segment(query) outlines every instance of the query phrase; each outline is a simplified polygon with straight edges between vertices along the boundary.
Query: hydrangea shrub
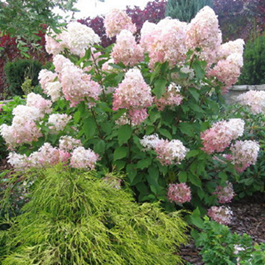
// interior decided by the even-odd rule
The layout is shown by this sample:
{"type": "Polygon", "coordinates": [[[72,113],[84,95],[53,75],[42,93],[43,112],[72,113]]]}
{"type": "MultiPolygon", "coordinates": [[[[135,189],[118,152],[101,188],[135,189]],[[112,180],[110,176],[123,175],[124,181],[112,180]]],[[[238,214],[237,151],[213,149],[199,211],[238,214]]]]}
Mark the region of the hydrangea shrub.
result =
{"type": "Polygon", "coordinates": [[[100,172],[119,170],[126,173],[127,181],[135,193],[139,201],[162,201],[168,209],[174,209],[175,204],[190,203],[194,206],[210,206],[222,201],[214,191],[220,186],[225,187],[228,181],[232,183],[238,179],[238,174],[256,161],[259,149],[258,143],[245,138],[246,129],[243,120],[239,118],[221,119],[220,114],[222,95],[236,82],[243,64],[242,56],[244,40],[222,43],[222,35],[219,29],[217,17],[211,7],[204,7],[189,24],[176,19],[166,18],[157,23],[145,22],[142,28],[139,43],[135,42],[134,36],[135,28],[132,21],[124,12],[115,10],[106,15],[105,26],[109,36],[117,36],[117,42],[112,46],[105,49],[98,45],[100,39],[92,29],[76,22],[71,22],[59,36],[47,36],[46,49],[53,57],[54,68],[48,70],[42,70],[39,76],[44,98],[34,105],[29,98],[24,106],[19,106],[13,110],[14,117],[11,125],[2,125],[1,134],[8,144],[10,152],[9,161],[15,168],[32,167],[45,167],[49,164],[61,163],[80,169],[96,169],[100,172]],[[249,147],[249,152],[245,154],[244,149],[249,147]],[[72,147],[64,149],[64,145],[72,147]]]}

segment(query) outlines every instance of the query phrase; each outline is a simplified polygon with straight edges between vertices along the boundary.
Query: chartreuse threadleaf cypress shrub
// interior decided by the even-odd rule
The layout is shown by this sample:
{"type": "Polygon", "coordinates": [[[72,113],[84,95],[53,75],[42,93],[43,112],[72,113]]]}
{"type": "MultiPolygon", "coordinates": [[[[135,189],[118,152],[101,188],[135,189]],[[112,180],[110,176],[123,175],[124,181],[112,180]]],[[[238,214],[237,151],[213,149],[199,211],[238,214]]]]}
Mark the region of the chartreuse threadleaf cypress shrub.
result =
{"type": "Polygon", "coordinates": [[[192,18],[194,18],[197,13],[201,9],[205,6],[212,6],[212,4],[213,0],[168,0],[168,2],[166,8],[166,16],[170,16],[170,17],[179,19],[181,21],[190,22],[192,18]]]}
{"type": "Polygon", "coordinates": [[[242,69],[240,78],[239,79],[239,84],[256,85],[265,84],[265,35],[260,35],[262,36],[258,36],[253,39],[248,41],[246,44],[243,56],[244,60],[244,65],[242,69]]]}
{"type": "Polygon", "coordinates": [[[24,94],[22,89],[22,85],[24,82],[26,78],[31,79],[32,83],[32,87],[38,85],[38,75],[42,68],[42,66],[40,62],[35,60],[24,59],[20,59],[15,61],[6,63],[4,67],[4,69],[8,85],[8,91],[13,95],[20,95],[24,94]]]}
{"type": "Polygon", "coordinates": [[[96,173],[90,172],[75,172],[59,167],[38,171],[31,193],[30,200],[23,208],[23,213],[17,217],[15,224],[9,229],[7,244],[7,254],[2,261],[2,265],[21,264],[63,265],[102,264],[133,264],[137,265],[152,264],[182,264],[179,256],[174,254],[179,246],[186,242],[186,224],[182,219],[179,211],[167,214],[161,210],[158,204],[144,203],[140,205],[135,202],[130,191],[115,188],[104,180],[100,180],[95,177],[96,173]]]}

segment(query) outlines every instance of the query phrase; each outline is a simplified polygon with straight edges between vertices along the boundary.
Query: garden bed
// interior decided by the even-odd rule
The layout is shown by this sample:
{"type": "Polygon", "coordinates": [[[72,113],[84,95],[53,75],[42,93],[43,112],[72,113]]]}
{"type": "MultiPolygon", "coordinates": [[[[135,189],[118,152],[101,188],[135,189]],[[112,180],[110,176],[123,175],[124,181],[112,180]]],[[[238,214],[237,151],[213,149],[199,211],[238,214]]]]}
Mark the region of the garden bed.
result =
{"type": "MultiPolygon", "coordinates": [[[[254,243],[265,243],[265,194],[258,194],[258,195],[247,198],[239,202],[235,202],[230,204],[230,206],[233,212],[233,217],[232,222],[229,226],[232,232],[235,232],[241,235],[245,233],[251,236],[254,243]]],[[[192,238],[188,245],[184,247],[181,251],[181,255],[185,261],[195,265],[200,265],[204,264],[201,257],[199,253],[200,249],[196,248],[196,247],[192,238]]]]}

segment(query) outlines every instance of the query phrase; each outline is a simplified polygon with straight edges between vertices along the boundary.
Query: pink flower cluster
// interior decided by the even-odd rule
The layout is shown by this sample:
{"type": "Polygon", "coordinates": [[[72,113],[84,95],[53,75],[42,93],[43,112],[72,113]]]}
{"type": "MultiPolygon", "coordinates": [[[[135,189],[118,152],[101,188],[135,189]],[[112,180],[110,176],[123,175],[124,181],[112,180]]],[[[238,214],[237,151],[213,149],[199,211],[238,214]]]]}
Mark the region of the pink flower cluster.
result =
{"type": "Polygon", "coordinates": [[[44,143],[44,144],[37,152],[33,152],[28,158],[29,167],[42,167],[51,166],[55,165],[59,163],[66,163],[70,156],[71,155],[67,152],[63,150],[61,150],[57,148],[52,147],[50,143],[44,143]]]}
{"type": "Polygon", "coordinates": [[[101,93],[101,88],[99,84],[91,79],[91,76],[87,74],[81,69],[73,65],[65,64],[62,69],[60,81],[61,81],[63,96],[69,101],[71,106],[75,106],[82,101],[86,99],[90,100],[98,100],[101,93]]]}
{"type": "Polygon", "coordinates": [[[200,57],[208,62],[209,64],[215,62],[216,58],[219,48],[222,42],[222,35],[220,30],[218,21],[217,17],[214,12],[210,7],[206,6],[198,12],[194,19],[193,18],[187,28],[186,39],[186,44],[188,49],[194,50],[200,47],[201,51],[200,57]]]}
{"type": "Polygon", "coordinates": [[[44,114],[48,114],[52,112],[52,102],[49,100],[44,99],[41,95],[33,93],[31,93],[27,95],[26,105],[30,107],[36,107],[40,112],[44,114]]]}
{"type": "Polygon", "coordinates": [[[59,143],[59,149],[67,151],[71,151],[76,148],[80,146],[82,146],[82,145],[81,141],[70,136],[62,136],[61,138],[60,136],[59,143]]]}
{"type": "Polygon", "coordinates": [[[51,114],[49,117],[48,121],[50,132],[50,133],[54,134],[58,134],[59,132],[63,131],[66,126],[71,119],[73,117],[66,115],[68,114],[51,114]]]}
{"type": "Polygon", "coordinates": [[[142,61],[144,57],[144,55],[142,47],[136,43],[135,39],[130,31],[126,30],[122,30],[120,34],[117,36],[117,40],[115,45],[114,46],[111,55],[114,60],[115,64],[116,63],[122,62],[124,65],[128,66],[133,66],[142,61]]]}
{"type": "Polygon", "coordinates": [[[132,22],[131,18],[123,11],[117,9],[113,9],[112,11],[105,16],[104,25],[106,29],[106,33],[109,38],[113,37],[117,35],[124,29],[125,29],[133,33],[137,32],[136,31],[136,27],[132,22]]]}
{"type": "Polygon", "coordinates": [[[244,121],[241,119],[231,119],[228,121],[221,121],[214,123],[212,127],[202,133],[201,134],[201,138],[203,142],[203,146],[202,151],[203,149],[206,153],[211,154],[215,152],[222,152],[230,145],[232,140],[234,140],[243,135],[244,129],[244,121]]]}
{"type": "Polygon", "coordinates": [[[191,199],[191,192],[190,187],[185,184],[187,183],[182,183],[178,184],[169,184],[168,192],[167,195],[170,202],[182,203],[189,202],[191,199]]]}
{"type": "Polygon", "coordinates": [[[95,152],[90,149],[85,149],[85,148],[81,146],[76,148],[73,151],[72,156],[70,160],[70,165],[74,168],[87,168],[94,169],[96,161],[97,161],[99,157],[95,152]]]}
{"type": "Polygon", "coordinates": [[[162,20],[157,24],[145,22],[142,28],[140,43],[144,50],[149,55],[150,59],[149,67],[153,69],[156,62],[163,63],[167,61],[171,67],[175,65],[175,64],[182,65],[186,59],[186,54],[188,50],[192,50],[201,59],[207,62],[207,75],[213,77],[224,83],[223,92],[227,92],[228,88],[232,86],[237,80],[240,74],[240,70],[243,64],[243,49],[244,41],[241,39],[222,44],[222,35],[219,28],[217,16],[211,8],[207,6],[198,12],[194,19],[188,24],[175,19],[166,18],[162,20]]]}
{"type": "Polygon", "coordinates": [[[240,95],[237,98],[237,102],[238,100],[239,104],[249,107],[250,111],[254,114],[265,113],[265,91],[258,91],[252,90],[240,95]]]}
{"type": "Polygon", "coordinates": [[[248,140],[244,141],[236,141],[235,144],[231,145],[230,149],[231,151],[231,155],[230,159],[235,166],[238,172],[242,172],[248,167],[255,164],[257,160],[258,155],[260,148],[259,144],[255,141],[248,140]]]}
{"type": "Polygon", "coordinates": [[[45,36],[46,42],[46,51],[50,54],[56,55],[64,51],[64,49],[68,49],[71,53],[82,57],[85,55],[85,51],[94,44],[100,42],[100,38],[93,30],[93,29],[86,26],[80,23],[76,22],[70,22],[65,29],[63,28],[61,33],[58,35],[51,31],[50,34],[45,36]]]}
{"type": "Polygon", "coordinates": [[[150,106],[153,102],[153,98],[151,94],[151,89],[145,82],[141,73],[139,69],[130,69],[125,75],[124,80],[119,85],[116,89],[113,96],[113,110],[117,110],[122,108],[129,109],[127,116],[133,123],[138,124],[148,117],[147,116],[146,108],[150,106]]]}
{"type": "Polygon", "coordinates": [[[85,51],[94,44],[100,42],[100,37],[94,32],[92,28],[86,26],[78,22],[71,22],[67,25],[68,41],[68,46],[70,49],[71,53],[79,56],[82,57],[85,55],[85,51]]]}
{"type": "Polygon", "coordinates": [[[184,62],[188,50],[185,43],[186,37],[186,32],[187,24],[176,19],[167,18],[160,21],[157,25],[149,22],[145,22],[141,30],[141,38],[140,42],[145,51],[148,52],[150,59],[149,68],[153,69],[156,62],[164,63],[164,62],[168,61],[172,67],[177,63],[184,62]]]}
{"type": "Polygon", "coordinates": [[[233,187],[232,183],[228,182],[226,182],[227,185],[223,187],[224,186],[217,186],[213,194],[215,194],[217,196],[219,204],[220,203],[226,203],[231,202],[231,201],[235,195],[233,188],[233,187]]]}
{"type": "MultiPolygon", "coordinates": [[[[50,103],[40,96],[37,96],[38,97],[43,108],[36,108],[35,106],[31,106],[19,105],[15,108],[14,108],[12,113],[14,116],[11,126],[4,124],[1,125],[0,130],[2,136],[10,149],[12,149],[17,146],[26,143],[31,143],[38,140],[42,135],[42,134],[36,123],[39,120],[44,117],[45,112],[50,112],[50,103]]],[[[26,104],[33,105],[31,99],[35,97],[35,96],[31,94],[29,102],[26,104]]]]}
{"type": "Polygon", "coordinates": [[[58,80],[58,76],[57,74],[52,72],[45,69],[42,69],[39,74],[39,81],[41,85],[41,87],[44,93],[51,97],[51,100],[54,102],[60,98],[61,98],[62,94],[61,90],[61,85],[59,81],[56,80],[58,80]]]}
{"type": "Polygon", "coordinates": [[[159,99],[157,98],[155,98],[155,103],[160,111],[165,110],[163,109],[167,106],[172,106],[172,107],[180,105],[183,99],[182,95],[180,94],[180,90],[178,86],[176,84],[172,83],[171,83],[167,90],[159,99]]]}
{"type": "Polygon", "coordinates": [[[213,220],[221,224],[222,224],[226,225],[231,223],[232,221],[232,215],[233,213],[229,207],[222,206],[218,207],[216,206],[212,206],[208,211],[208,216],[213,220]]]}
{"type": "Polygon", "coordinates": [[[102,90],[99,84],[91,79],[91,75],[87,74],[80,68],[74,65],[70,60],[66,58],[62,55],[56,55],[53,60],[54,66],[57,73],[53,73],[46,70],[42,70],[39,75],[40,82],[42,87],[43,91],[51,97],[52,101],[55,101],[64,96],[66,100],[69,100],[71,106],[75,106],[82,101],[86,99],[90,101],[90,105],[94,105],[93,101],[98,100],[102,90]]]}
{"type": "MultiPolygon", "coordinates": [[[[48,143],[44,143],[44,144],[38,151],[34,152],[28,157],[25,155],[21,155],[14,152],[10,153],[8,157],[8,161],[15,169],[19,170],[27,168],[34,168],[47,167],[55,165],[62,163],[66,165],[70,163],[70,166],[74,168],[85,169],[94,169],[99,156],[90,149],[85,149],[83,146],[73,147],[73,150],[64,150],[60,148],[56,148],[52,146],[48,143]],[[72,151],[72,153],[69,152],[72,151]]],[[[79,141],[72,138],[72,140],[79,141]]]]}
{"type": "Polygon", "coordinates": [[[240,39],[238,39],[234,41],[230,41],[221,45],[218,51],[217,58],[216,63],[217,61],[216,67],[215,65],[213,69],[209,70],[208,75],[216,77],[220,80],[219,81],[223,82],[225,86],[221,89],[223,89],[223,93],[226,93],[231,86],[236,83],[237,80],[240,75],[240,71],[242,66],[243,66],[243,56],[244,44],[244,40],[240,39]]]}
{"type": "Polygon", "coordinates": [[[50,71],[46,69],[42,69],[39,73],[38,79],[39,77],[39,82],[41,86],[45,93],[46,93],[46,87],[48,83],[52,82],[58,77],[57,74],[50,71]]]}
{"type": "Polygon", "coordinates": [[[209,70],[208,74],[215,77],[225,85],[222,89],[223,93],[227,93],[229,88],[234,84],[238,81],[237,80],[241,73],[241,68],[243,65],[243,59],[242,55],[243,54],[235,53],[230,55],[225,59],[227,60],[219,60],[217,64],[213,69],[209,70]]]}
{"type": "Polygon", "coordinates": [[[188,151],[188,150],[183,144],[180,140],[175,140],[175,139],[170,141],[162,139],[161,139],[156,135],[147,135],[149,136],[144,136],[144,137],[140,142],[143,147],[147,150],[154,149],[157,155],[157,158],[162,165],[166,165],[179,164],[185,157],[188,151]]]}

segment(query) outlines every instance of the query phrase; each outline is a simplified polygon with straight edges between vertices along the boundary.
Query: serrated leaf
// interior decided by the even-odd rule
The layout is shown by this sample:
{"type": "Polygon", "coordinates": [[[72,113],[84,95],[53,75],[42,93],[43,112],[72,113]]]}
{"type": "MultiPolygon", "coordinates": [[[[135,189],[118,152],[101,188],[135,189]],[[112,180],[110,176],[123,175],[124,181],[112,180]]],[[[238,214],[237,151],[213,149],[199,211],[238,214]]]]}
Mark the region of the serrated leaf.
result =
{"type": "Polygon", "coordinates": [[[228,177],[226,173],[224,172],[219,172],[218,177],[219,175],[219,177],[222,181],[224,184],[228,179],[228,177]]]}
{"type": "Polygon", "coordinates": [[[162,95],[166,92],[166,88],[167,80],[163,79],[160,79],[156,80],[154,84],[155,88],[153,90],[154,94],[156,95],[158,99],[161,98],[162,95]]]}
{"type": "Polygon", "coordinates": [[[128,147],[118,147],[114,152],[114,160],[118,160],[123,158],[127,156],[128,151],[128,147]]]}
{"type": "Polygon", "coordinates": [[[151,158],[148,158],[138,161],[137,166],[137,168],[141,169],[148,168],[151,164],[152,163],[152,159],[151,158]]]}
{"type": "Polygon", "coordinates": [[[200,97],[200,95],[198,91],[194,88],[189,88],[189,91],[190,93],[196,101],[198,101],[200,97]]]}
{"type": "Polygon", "coordinates": [[[164,136],[168,138],[170,141],[172,139],[172,135],[171,134],[168,130],[161,128],[160,130],[159,128],[159,133],[164,136]]]}
{"type": "Polygon", "coordinates": [[[154,131],[154,126],[150,126],[150,125],[146,127],[146,135],[152,134],[154,131]]]}
{"type": "Polygon", "coordinates": [[[119,128],[118,133],[118,137],[119,145],[121,145],[128,142],[128,141],[131,137],[132,133],[132,129],[130,125],[126,124],[127,125],[123,125],[119,128]]]}
{"type": "Polygon", "coordinates": [[[91,117],[89,117],[83,120],[83,129],[84,133],[87,138],[90,138],[94,136],[96,131],[96,124],[93,118],[91,117]]]}
{"type": "Polygon", "coordinates": [[[105,150],[105,143],[104,141],[100,139],[94,146],[94,151],[98,154],[104,154],[105,150]]]}
{"type": "Polygon", "coordinates": [[[195,157],[201,152],[198,150],[191,150],[191,152],[190,150],[186,156],[188,158],[195,157]]]}
{"type": "Polygon", "coordinates": [[[179,124],[179,128],[182,133],[187,135],[190,136],[194,136],[193,130],[193,126],[190,124],[183,122],[182,122],[179,124]]]}
{"type": "Polygon", "coordinates": [[[74,122],[77,123],[80,121],[81,113],[78,111],[77,110],[74,114],[73,119],[74,117],[74,122]]]}
{"type": "Polygon", "coordinates": [[[199,177],[193,174],[189,174],[188,177],[189,181],[194,185],[200,188],[202,187],[202,183],[199,177]]]}
{"type": "Polygon", "coordinates": [[[185,171],[181,171],[178,175],[179,182],[181,183],[185,183],[186,182],[188,177],[186,172],[185,171]]]}
{"type": "Polygon", "coordinates": [[[199,113],[203,113],[204,112],[201,107],[196,104],[190,103],[189,105],[192,110],[199,113]]]}
{"type": "Polygon", "coordinates": [[[129,180],[131,184],[133,183],[135,178],[137,174],[136,166],[133,164],[128,164],[126,167],[126,172],[128,176],[129,180]]]}
{"type": "Polygon", "coordinates": [[[192,66],[193,66],[194,71],[195,69],[196,77],[197,79],[201,79],[203,78],[205,74],[205,70],[203,69],[204,65],[204,63],[199,61],[194,61],[192,66]]]}

